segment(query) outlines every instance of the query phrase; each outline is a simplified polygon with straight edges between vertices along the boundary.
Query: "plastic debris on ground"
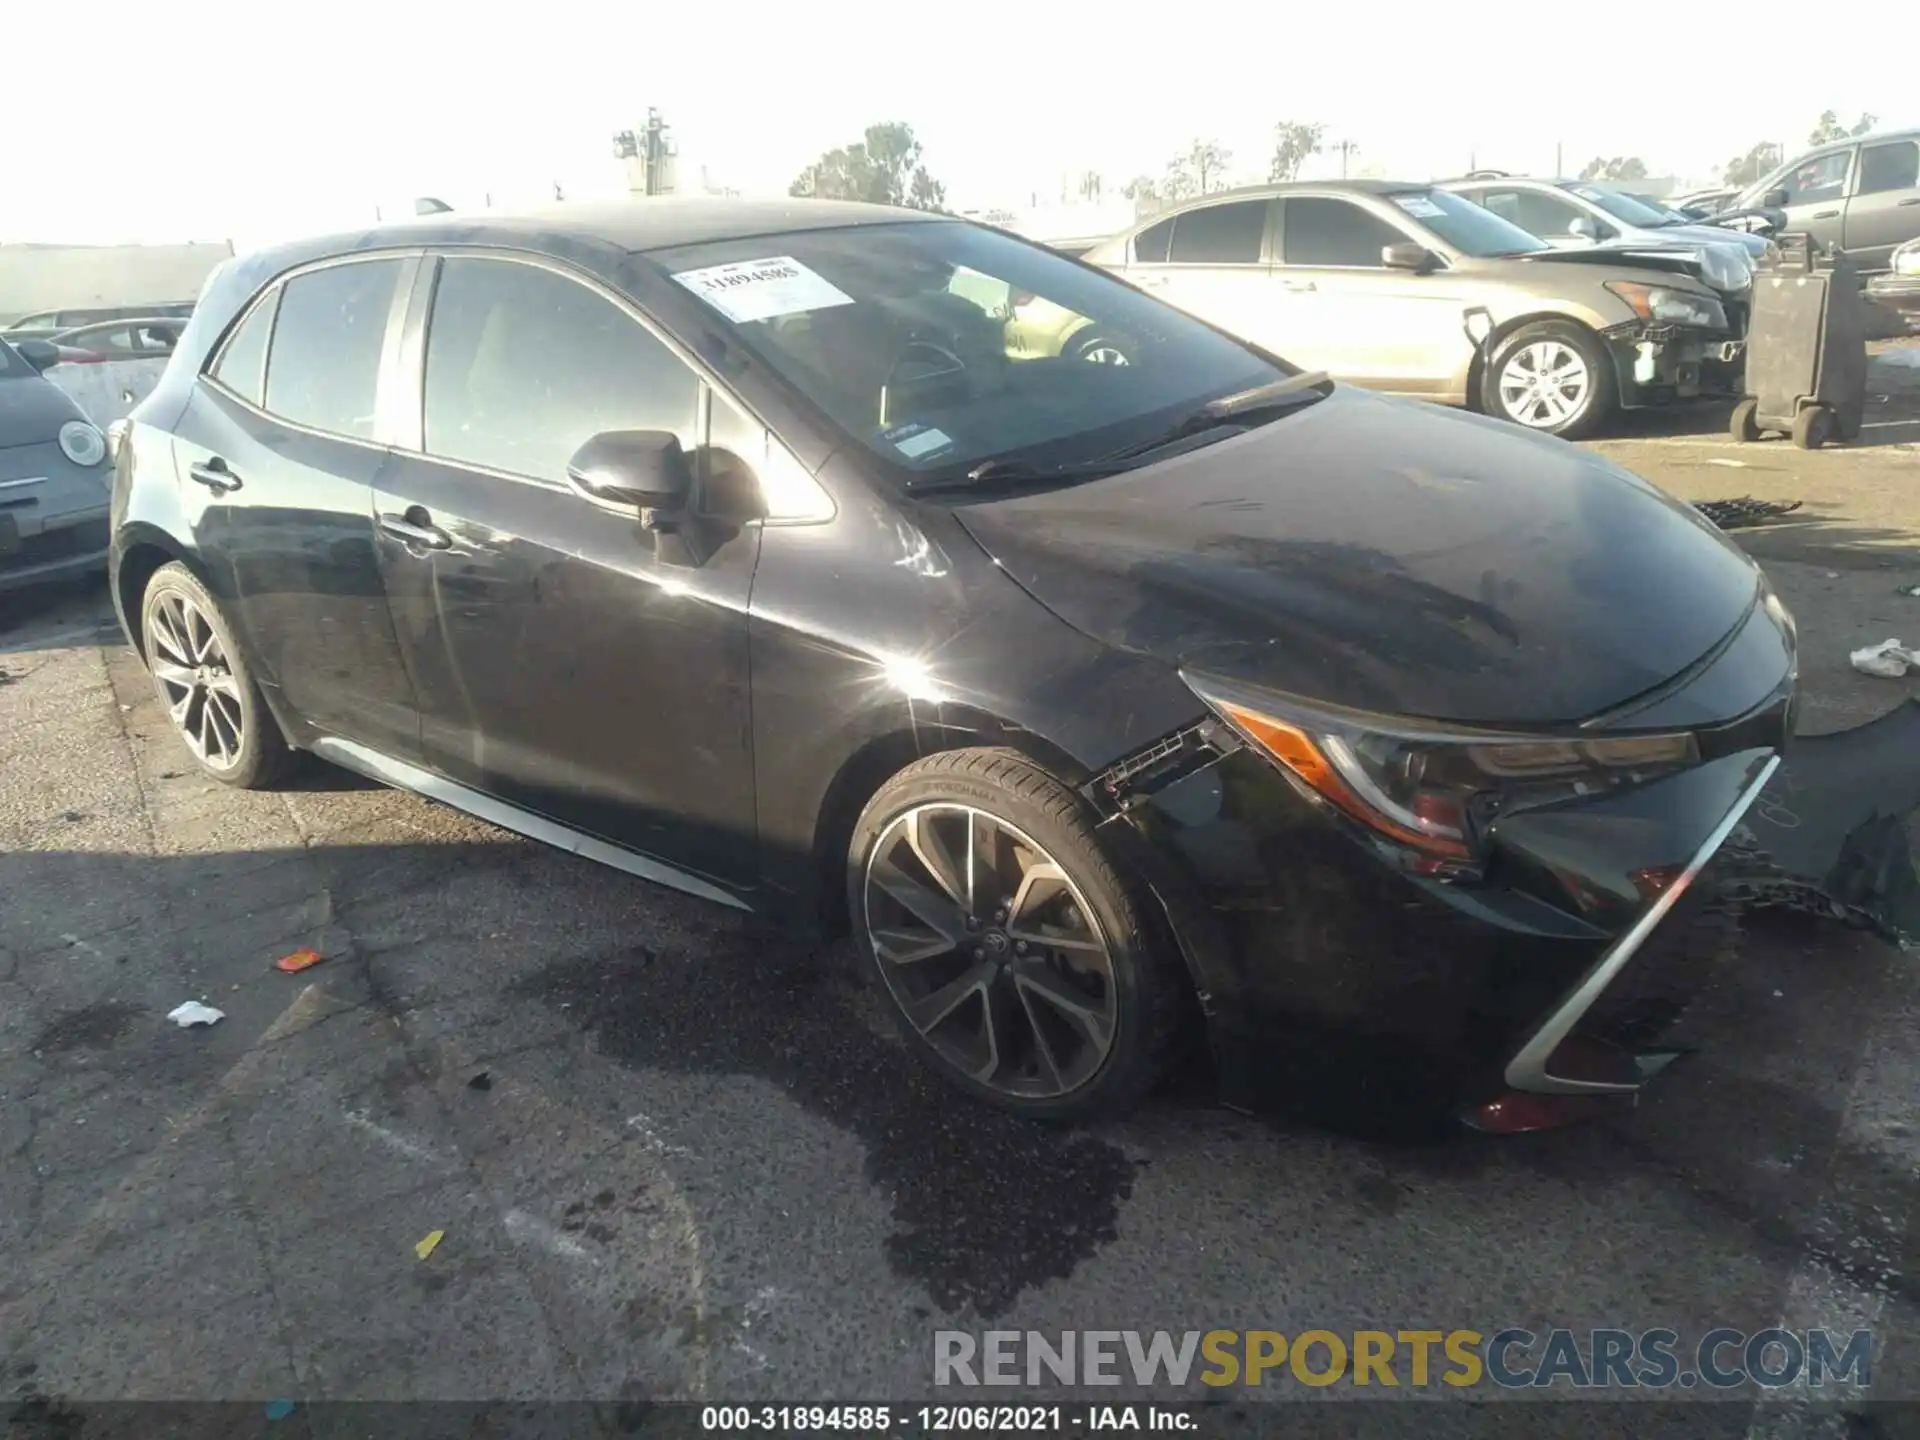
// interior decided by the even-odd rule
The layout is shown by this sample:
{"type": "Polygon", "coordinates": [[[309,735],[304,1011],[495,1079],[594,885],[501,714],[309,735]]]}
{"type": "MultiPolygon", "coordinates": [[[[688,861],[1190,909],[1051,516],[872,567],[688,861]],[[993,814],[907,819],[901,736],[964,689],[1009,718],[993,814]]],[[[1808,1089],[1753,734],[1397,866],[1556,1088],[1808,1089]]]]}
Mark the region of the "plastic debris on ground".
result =
{"type": "Polygon", "coordinates": [[[466,1084],[468,1088],[479,1091],[487,1091],[491,1089],[492,1083],[489,1071],[481,1071],[471,1077],[466,1084]]]}
{"type": "Polygon", "coordinates": [[[274,963],[274,968],[284,973],[292,974],[298,973],[322,962],[323,956],[313,949],[299,949],[283,957],[274,963]]]}
{"type": "Polygon", "coordinates": [[[294,1412],[296,1406],[294,1401],[286,1399],[277,1399],[267,1403],[265,1410],[265,1415],[268,1420],[275,1421],[287,1418],[294,1412]]]}
{"type": "Polygon", "coordinates": [[[1906,675],[1910,667],[1920,667],[1920,652],[1903,646],[1898,639],[1888,639],[1878,644],[1853,651],[1850,656],[1851,665],[1860,672],[1882,678],[1900,678],[1906,675]]]}
{"type": "Polygon", "coordinates": [[[1896,593],[1904,596],[1920,598],[1920,584],[1912,584],[1898,587],[1896,593]]]}
{"type": "Polygon", "coordinates": [[[224,1012],[197,1001],[187,1001],[168,1013],[167,1018],[182,1028],[213,1025],[225,1018],[224,1012]]]}
{"type": "Polygon", "coordinates": [[[1694,502],[1694,507],[1718,528],[1729,529],[1758,523],[1790,514],[1800,509],[1805,501],[1765,501],[1750,497],[1740,497],[1733,499],[1694,502]]]}
{"type": "Polygon", "coordinates": [[[445,1234],[443,1230],[436,1229],[430,1232],[413,1247],[418,1260],[425,1261],[432,1255],[444,1238],[445,1234]]]}

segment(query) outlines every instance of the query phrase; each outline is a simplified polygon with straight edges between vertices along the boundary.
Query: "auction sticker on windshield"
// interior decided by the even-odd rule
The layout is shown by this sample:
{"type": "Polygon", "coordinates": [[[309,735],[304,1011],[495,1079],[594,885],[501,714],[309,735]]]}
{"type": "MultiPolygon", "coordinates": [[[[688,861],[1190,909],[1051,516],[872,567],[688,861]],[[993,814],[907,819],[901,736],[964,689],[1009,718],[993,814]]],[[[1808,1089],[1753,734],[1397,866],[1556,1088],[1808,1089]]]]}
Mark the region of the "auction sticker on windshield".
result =
{"type": "Polygon", "coordinates": [[[1419,218],[1436,218],[1443,217],[1445,213],[1442,208],[1423,195],[1397,195],[1390,198],[1405,212],[1419,218]]]}
{"type": "Polygon", "coordinates": [[[736,323],[747,323],[853,303],[852,298],[791,257],[780,256],[734,263],[676,273],[673,278],[736,323]]]}

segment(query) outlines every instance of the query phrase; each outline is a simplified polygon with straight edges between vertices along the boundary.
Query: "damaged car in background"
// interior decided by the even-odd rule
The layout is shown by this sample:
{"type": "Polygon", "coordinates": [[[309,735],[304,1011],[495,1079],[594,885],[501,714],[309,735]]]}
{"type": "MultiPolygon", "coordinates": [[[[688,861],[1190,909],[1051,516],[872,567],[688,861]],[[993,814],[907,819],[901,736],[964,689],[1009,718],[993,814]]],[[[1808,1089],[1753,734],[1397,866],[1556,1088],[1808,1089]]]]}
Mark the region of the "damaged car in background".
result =
{"type": "Polygon", "coordinates": [[[1359,385],[1480,410],[1544,433],[1570,438],[1593,432],[1617,411],[1739,393],[1752,271],[1741,253],[1723,247],[1643,244],[1559,250],[1463,197],[1430,186],[1356,181],[1272,185],[1210,195],[1116,236],[1084,257],[1189,312],[1296,361],[1359,385]]]}
{"type": "Polygon", "coordinates": [[[1915,239],[1900,246],[1892,252],[1889,271],[1872,277],[1866,288],[1869,298],[1899,319],[1911,330],[1920,330],[1920,239],[1915,239]]]}
{"type": "MultiPolygon", "coordinates": [[[[1796,688],[1795,625],[1754,564],[1691,510],[1605,460],[1528,430],[1337,384],[1044,247],[952,218],[833,202],[692,201],[429,219],[262,251],[221,269],[161,381],[116,445],[112,595],[184,747],[205,774],[236,787],[273,785],[302,750],[643,877],[809,930],[848,930],[913,1053],[964,1093],[1035,1120],[1111,1115],[1139,1101],[1204,1038],[1230,1101],[1328,1095],[1433,1104],[1491,1130],[1527,1129],[1636,1092],[1671,1056],[1660,1039],[1730,934],[1712,882],[1715,858],[1780,765],[1796,688]],[[1009,355],[1006,293],[1079,317],[1104,354],[1009,355]]],[[[1378,194],[1453,257],[1514,233],[1464,202],[1378,194]]],[[[1718,303],[1688,278],[1554,263],[1556,284],[1613,283],[1718,303]]]]}

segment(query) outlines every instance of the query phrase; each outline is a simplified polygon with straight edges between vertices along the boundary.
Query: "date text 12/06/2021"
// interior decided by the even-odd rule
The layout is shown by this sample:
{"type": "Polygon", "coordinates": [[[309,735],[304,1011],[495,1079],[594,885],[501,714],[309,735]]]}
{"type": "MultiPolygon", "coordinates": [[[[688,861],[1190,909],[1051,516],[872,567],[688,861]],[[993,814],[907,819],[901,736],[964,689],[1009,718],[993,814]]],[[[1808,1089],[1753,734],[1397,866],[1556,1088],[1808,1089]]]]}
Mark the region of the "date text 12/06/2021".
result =
{"type": "Polygon", "coordinates": [[[705,1406],[701,1413],[701,1427],[704,1431],[781,1433],[822,1432],[863,1435],[902,1433],[947,1434],[957,1433],[1000,1434],[1012,1432],[1057,1433],[1120,1431],[1197,1432],[1200,1417],[1191,1410],[1143,1403],[1106,1405],[1007,1405],[973,1404],[920,1406],[852,1405],[763,1405],[705,1406]]]}

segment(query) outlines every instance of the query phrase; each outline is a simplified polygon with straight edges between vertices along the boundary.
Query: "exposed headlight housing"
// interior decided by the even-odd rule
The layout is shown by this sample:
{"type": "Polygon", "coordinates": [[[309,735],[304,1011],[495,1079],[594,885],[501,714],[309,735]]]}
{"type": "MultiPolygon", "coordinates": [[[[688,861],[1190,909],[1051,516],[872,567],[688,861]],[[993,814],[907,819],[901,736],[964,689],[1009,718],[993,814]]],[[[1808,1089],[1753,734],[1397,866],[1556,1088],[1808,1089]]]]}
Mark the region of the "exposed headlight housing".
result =
{"type": "Polygon", "coordinates": [[[1606,288],[1627,304],[1642,320],[1719,330],[1727,329],[1725,309],[1717,299],[1684,291],[1626,281],[1607,281],[1606,288]]]}
{"type": "Polygon", "coordinates": [[[1920,276],[1920,240],[1906,242],[1894,251],[1891,260],[1891,266],[1894,273],[1903,276],[1920,276]]]}
{"type": "Polygon", "coordinates": [[[1298,791],[1345,816],[1425,873],[1441,873],[1470,865],[1481,854],[1486,829],[1502,812],[1633,787],[1699,763],[1698,743],[1690,733],[1613,736],[1575,733],[1554,737],[1485,731],[1418,720],[1381,716],[1299,701],[1214,677],[1183,672],[1187,684],[1235,731],[1282,770],[1298,791]]]}
{"type": "Polygon", "coordinates": [[[1709,245],[1703,248],[1703,273],[1709,284],[1722,291],[1741,292],[1751,288],[1753,276],[1750,254],[1745,247],[1709,245]]]}
{"type": "Polygon", "coordinates": [[[90,423],[78,420],[69,420],[61,426],[57,436],[60,447],[71,463],[88,468],[96,467],[104,461],[107,451],[106,442],[100,431],[90,423]]]}

